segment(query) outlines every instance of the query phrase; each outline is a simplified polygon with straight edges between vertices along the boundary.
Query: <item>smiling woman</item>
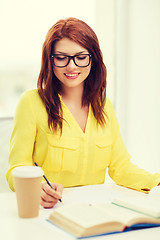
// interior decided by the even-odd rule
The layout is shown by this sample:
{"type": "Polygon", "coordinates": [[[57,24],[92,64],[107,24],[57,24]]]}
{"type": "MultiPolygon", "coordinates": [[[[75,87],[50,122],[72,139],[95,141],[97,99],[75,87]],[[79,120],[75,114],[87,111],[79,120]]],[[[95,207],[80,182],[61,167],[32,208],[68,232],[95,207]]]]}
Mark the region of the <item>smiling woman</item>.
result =
{"type": "MultiPolygon", "coordinates": [[[[70,18],[67,20],[60,20],[49,30],[43,46],[42,59],[43,59],[40,73],[38,81],[38,90],[40,95],[46,106],[46,109],[48,113],[48,120],[49,126],[56,130],[58,126],[62,130],[62,118],[61,106],[58,95],[63,93],[62,97],[65,103],[73,106],[73,104],[68,102],[68,96],[66,96],[65,87],[76,87],[76,91],[74,91],[74,96],[78,95],[79,99],[73,100],[79,105],[74,107],[75,109],[79,108],[82,114],[81,104],[84,108],[85,117],[88,111],[87,109],[90,103],[97,122],[103,125],[105,121],[103,111],[106,95],[106,68],[103,62],[102,55],[97,37],[93,30],[84,22],[74,18],[70,18]],[[82,67],[77,66],[73,60],[70,60],[67,65],[63,67],[55,66],[55,59],[54,54],[60,54],[72,56],[79,54],[89,54],[90,56],[88,64],[82,67]],[[47,69],[44,64],[49,64],[47,69]],[[43,78],[44,72],[47,77],[43,78]],[[54,101],[51,100],[54,95],[54,101]]],[[[74,108],[70,111],[74,112],[74,108]]],[[[77,112],[73,115],[77,115],[77,112]]]]}
{"type": "Polygon", "coordinates": [[[160,174],[151,174],[139,168],[131,163],[129,154],[126,149],[120,134],[118,122],[111,102],[106,96],[106,69],[97,37],[93,30],[83,21],[73,18],[68,18],[57,22],[49,31],[43,44],[42,57],[42,63],[37,85],[38,89],[25,92],[22,96],[17,107],[11,139],[11,149],[9,158],[10,168],[7,174],[7,178],[11,189],[14,190],[14,184],[12,174],[13,169],[21,165],[33,165],[35,161],[43,170],[47,178],[52,184],[55,190],[51,189],[46,183],[42,183],[41,204],[44,207],[53,207],[62,196],[63,187],[70,187],[74,186],[104,183],[105,179],[106,169],[108,167],[110,176],[117,184],[141,191],[146,192],[155,186],[160,182],[160,174]]]}

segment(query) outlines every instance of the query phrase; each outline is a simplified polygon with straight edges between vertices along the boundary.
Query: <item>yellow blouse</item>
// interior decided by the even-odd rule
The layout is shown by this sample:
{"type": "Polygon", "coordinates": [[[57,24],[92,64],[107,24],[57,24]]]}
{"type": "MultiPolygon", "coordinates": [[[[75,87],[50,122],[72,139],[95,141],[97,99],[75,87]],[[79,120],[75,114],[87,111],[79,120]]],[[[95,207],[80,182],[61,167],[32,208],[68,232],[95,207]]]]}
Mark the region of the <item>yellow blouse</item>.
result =
{"type": "Polygon", "coordinates": [[[100,184],[104,183],[107,166],[110,177],[118,184],[141,191],[142,188],[146,188],[150,189],[157,185],[160,181],[160,174],[151,174],[137,167],[130,162],[130,156],[126,149],[121,137],[117,120],[113,107],[108,98],[106,100],[105,110],[107,114],[108,118],[105,119],[107,123],[105,127],[98,127],[91,108],[90,106],[85,133],[82,130],[71,113],[61,99],[64,120],[63,125],[62,136],[60,136],[60,130],[53,134],[48,127],[48,119],[46,110],[37,90],[32,90],[24,93],[21,98],[18,104],[14,120],[13,131],[11,136],[9,162],[10,167],[7,173],[7,180],[11,189],[14,191],[14,183],[12,175],[12,171],[15,167],[23,165],[33,165],[35,160],[43,169],[47,178],[52,182],[62,183],[64,187],[93,184],[100,184]]]}

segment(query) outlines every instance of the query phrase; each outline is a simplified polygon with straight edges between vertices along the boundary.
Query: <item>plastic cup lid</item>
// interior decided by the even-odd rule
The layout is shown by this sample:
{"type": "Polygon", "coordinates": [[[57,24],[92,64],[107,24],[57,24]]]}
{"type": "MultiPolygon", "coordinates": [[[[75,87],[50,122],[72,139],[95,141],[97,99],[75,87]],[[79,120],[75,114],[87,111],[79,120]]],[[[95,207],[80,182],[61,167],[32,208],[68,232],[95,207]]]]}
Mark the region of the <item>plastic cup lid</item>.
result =
{"type": "Polygon", "coordinates": [[[42,167],[32,166],[19,166],[21,167],[17,167],[13,170],[12,175],[16,177],[27,178],[31,178],[43,176],[44,172],[41,168],[42,167]]]}

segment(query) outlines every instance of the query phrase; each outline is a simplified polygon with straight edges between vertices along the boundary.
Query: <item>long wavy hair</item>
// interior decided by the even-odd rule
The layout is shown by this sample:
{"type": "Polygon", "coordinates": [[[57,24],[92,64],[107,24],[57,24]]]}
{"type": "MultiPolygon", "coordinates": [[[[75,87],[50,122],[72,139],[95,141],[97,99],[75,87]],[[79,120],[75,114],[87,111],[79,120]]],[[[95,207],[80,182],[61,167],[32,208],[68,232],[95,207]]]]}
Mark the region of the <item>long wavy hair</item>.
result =
{"type": "Polygon", "coordinates": [[[63,113],[60,99],[59,94],[61,91],[61,83],[55,75],[53,70],[53,66],[51,58],[51,54],[53,53],[54,45],[56,42],[64,38],[72,40],[86,49],[92,54],[92,63],[90,72],[84,83],[84,88],[82,100],[82,106],[85,106],[91,104],[94,116],[98,124],[104,126],[106,122],[105,117],[104,107],[106,96],[106,79],[107,71],[105,66],[103,62],[103,59],[99,44],[98,39],[95,33],[90,26],[89,26],[84,22],[78,19],[74,18],[68,18],[66,19],[60,20],[54,25],[50,29],[47,34],[42,50],[42,59],[40,72],[37,84],[38,92],[46,108],[48,116],[48,124],[49,128],[55,131],[59,128],[62,134],[63,118],[63,113]]]}

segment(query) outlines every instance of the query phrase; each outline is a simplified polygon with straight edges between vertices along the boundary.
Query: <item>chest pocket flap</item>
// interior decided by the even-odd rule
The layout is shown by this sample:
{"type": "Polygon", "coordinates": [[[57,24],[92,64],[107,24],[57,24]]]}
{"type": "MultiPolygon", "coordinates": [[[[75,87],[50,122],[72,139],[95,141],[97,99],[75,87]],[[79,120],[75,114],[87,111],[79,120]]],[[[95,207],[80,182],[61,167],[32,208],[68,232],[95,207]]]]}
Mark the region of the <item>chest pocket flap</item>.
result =
{"type": "Polygon", "coordinates": [[[62,137],[58,136],[54,136],[50,134],[48,134],[47,139],[48,137],[48,142],[51,146],[56,147],[69,149],[73,149],[73,150],[78,148],[79,144],[79,142],[77,138],[62,137]]]}
{"type": "Polygon", "coordinates": [[[49,134],[47,135],[48,145],[48,151],[47,155],[46,160],[43,165],[44,170],[51,171],[56,171],[54,172],[63,171],[75,172],[77,168],[78,155],[79,149],[79,141],[77,138],[73,138],[61,136],[62,137],[55,135],[49,134]]]}
{"type": "Polygon", "coordinates": [[[111,134],[106,135],[108,136],[97,137],[95,141],[96,142],[96,146],[100,148],[103,148],[108,146],[112,144],[112,138],[111,134]]]}

